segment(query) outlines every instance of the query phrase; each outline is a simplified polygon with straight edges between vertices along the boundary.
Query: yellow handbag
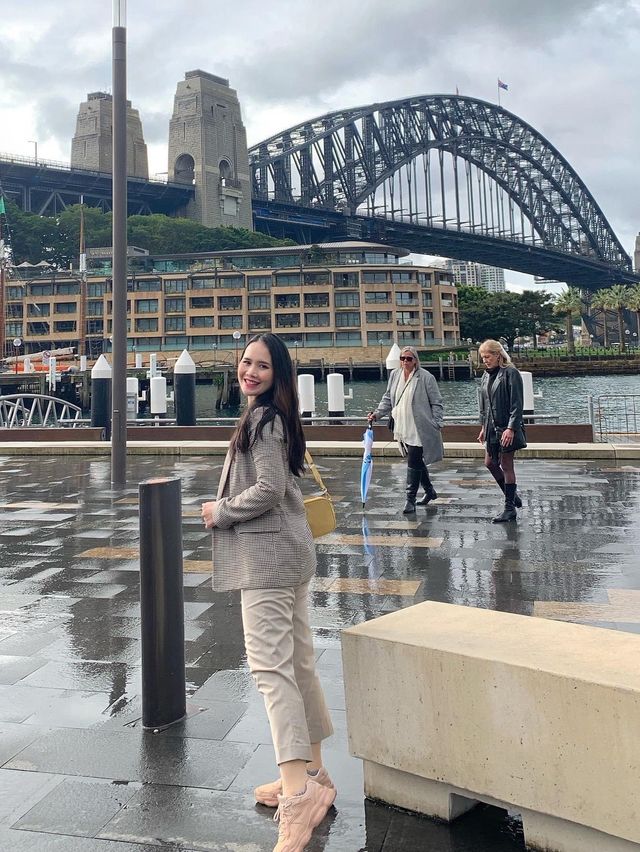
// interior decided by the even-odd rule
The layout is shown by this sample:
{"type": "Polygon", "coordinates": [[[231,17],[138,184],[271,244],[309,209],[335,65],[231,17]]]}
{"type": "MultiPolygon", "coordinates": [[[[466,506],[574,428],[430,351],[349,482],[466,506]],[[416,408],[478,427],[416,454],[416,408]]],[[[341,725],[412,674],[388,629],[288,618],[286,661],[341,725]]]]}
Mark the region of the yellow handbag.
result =
{"type": "Polygon", "coordinates": [[[308,524],[315,539],[334,531],[337,525],[335,511],[330,497],[319,472],[309,452],[305,452],[305,460],[310,469],[315,480],[323,494],[305,498],[304,503],[308,524]]]}

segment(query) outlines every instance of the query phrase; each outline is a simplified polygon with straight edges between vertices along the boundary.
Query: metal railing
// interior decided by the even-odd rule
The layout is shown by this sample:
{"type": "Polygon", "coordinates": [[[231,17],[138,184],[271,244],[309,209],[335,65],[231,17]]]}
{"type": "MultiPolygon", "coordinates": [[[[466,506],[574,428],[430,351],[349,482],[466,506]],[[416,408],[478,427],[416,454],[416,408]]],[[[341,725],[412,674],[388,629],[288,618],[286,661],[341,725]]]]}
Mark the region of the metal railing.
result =
{"type": "Polygon", "coordinates": [[[86,421],[82,421],[82,410],[77,406],[64,400],[50,396],[31,394],[17,394],[13,395],[0,396],[0,428],[45,427],[65,427],[76,428],[84,425],[86,421]]]}
{"type": "Polygon", "coordinates": [[[590,420],[592,424],[596,441],[605,442],[640,442],[640,394],[619,395],[606,394],[595,397],[589,395],[588,400],[590,420]]]}

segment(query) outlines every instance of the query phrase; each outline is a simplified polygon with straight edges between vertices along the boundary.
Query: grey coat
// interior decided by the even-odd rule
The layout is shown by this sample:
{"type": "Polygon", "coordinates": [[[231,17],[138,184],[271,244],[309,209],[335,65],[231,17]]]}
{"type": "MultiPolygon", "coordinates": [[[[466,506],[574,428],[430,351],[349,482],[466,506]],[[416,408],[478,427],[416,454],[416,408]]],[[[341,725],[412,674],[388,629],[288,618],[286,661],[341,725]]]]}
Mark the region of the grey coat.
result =
{"type": "MultiPolygon", "coordinates": [[[[417,383],[412,398],[411,409],[423,450],[423,456],[425,464],[433,463],[441,460],[444,456],[441,430],[444,420],[444,408],[441,395],[435,378],[427,371],[422,368],[417,368],[417,374],[410,380],[417,383]]],[[[402,367],[391,371],[386,390],[375,412],[376,419],[381,419],[388,415],[396,404],[397,389],[402,373],[402,367]]]]}
{"type": "MultiPolygon", "coordinates": [[[[217,591],[240,589],[296,587],[309,581],[315,573],[316,559],[314,541],[308,525],[301,491],[289,467],[282,420],[277,416],[264,429],[261,436],[246,453],[237,453],[233,460],[228,452],[222,471],[214,513],[213,544],[213,588],[217,591]]],[[[260,419],[262,408],[251,414],[252,432],[260,419]]]]}

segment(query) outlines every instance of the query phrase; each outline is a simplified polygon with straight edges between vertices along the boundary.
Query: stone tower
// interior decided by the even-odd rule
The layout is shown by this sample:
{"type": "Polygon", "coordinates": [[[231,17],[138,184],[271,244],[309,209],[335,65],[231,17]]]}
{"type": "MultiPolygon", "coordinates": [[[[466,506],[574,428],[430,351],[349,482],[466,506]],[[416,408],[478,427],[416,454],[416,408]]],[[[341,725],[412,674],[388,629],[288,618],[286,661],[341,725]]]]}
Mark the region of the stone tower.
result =
{"type": "MultiPolygon", "coordinates": [[[[72,143],[71,167],[111,173],[112,169],[112,95],[102,92],[88,93],[87,100],[80,105],[75,132],[72,143]]],[[[142,126],[138,110],[132,108],[131,103],[127,100],[127,175],[148,180],[148,171],[147,148],[144,140],[142,126]]]]}
{"type": "Polygon", "coordinates": [[[187,215],[210,227],[225,225],[252,229],[251,188],[246,136],[236,91],[230,88],[228,80],[200,70],[186,72],[184,81],[179,81],[174,100],[174,108],[169,130],[168,173],[170,181],[195,184],[195,199],[187,207],[187,215]]]}

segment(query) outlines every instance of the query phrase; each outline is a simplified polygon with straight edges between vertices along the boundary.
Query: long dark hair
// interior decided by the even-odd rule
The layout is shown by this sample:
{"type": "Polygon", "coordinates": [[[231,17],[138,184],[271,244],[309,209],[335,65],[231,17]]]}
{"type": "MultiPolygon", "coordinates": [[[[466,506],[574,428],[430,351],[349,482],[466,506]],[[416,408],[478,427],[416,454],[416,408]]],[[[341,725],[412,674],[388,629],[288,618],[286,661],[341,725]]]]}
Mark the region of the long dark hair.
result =
{"type": "Polygon", "coordinates": [[[279,414],[283,423],[289,466],[293,475],[300,476],[304,470],[304,460],[306,445],[299,412],[299,402],[293,365],[287,348],[280,338],[270,332],[252,336],[243,349],[242,357],[251,343],[260,342],[265,344],[270,353],[273,371],[273,383],[270,389],[257,397],[253,407],[246,408],[238,423],[231,439],[230,446],[234,454],[247,452],[260,437],[266,426],[273,421],[279,414]],[[261,417],[253,433],[250,428],[249,419],[252,412],[257,406],[263,409],[261,417]]]}

